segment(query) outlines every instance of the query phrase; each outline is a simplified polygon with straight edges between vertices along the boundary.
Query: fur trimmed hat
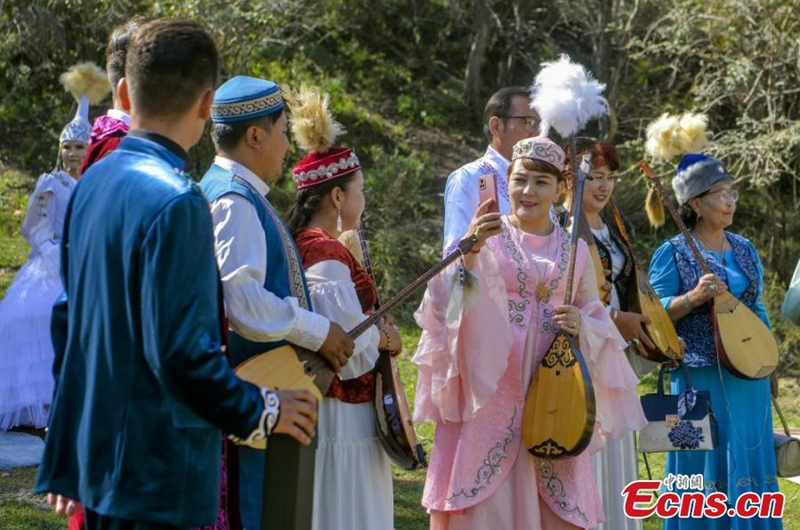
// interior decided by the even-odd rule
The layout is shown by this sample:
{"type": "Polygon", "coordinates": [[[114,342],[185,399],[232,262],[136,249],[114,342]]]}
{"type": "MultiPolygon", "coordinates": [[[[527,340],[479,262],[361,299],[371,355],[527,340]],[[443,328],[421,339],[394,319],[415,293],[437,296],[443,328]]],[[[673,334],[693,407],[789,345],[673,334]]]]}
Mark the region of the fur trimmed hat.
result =
{"type": "Polygon", "coordinates": [[[690,153],[683,157],[676,170],[676,176],[672,181],[672,186],[677,200],[680,205],[686,204],[689,200],[698,196],[712,187],[717,183],[733,179],[721,162],[715,158],[702,154],[690,153]]]}

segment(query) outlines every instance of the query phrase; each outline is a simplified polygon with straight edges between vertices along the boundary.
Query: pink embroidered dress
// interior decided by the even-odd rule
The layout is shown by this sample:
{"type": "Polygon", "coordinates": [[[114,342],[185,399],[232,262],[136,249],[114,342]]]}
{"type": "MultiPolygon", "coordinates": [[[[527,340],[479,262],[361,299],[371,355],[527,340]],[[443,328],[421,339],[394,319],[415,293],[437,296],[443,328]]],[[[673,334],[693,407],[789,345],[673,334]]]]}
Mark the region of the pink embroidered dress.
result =
{"type": "Polygon", "coordinates": [[[535,236],[518,231],[504,216],[502,234],[489,239],[472,266],[476,287],[465,290],[460,286],[457,266],[451,266],[432,281],[415,318],[424,330],[414,360],[419,368],[414,421],[435,421],[436,433],[422,503],[430,511],[432,530],[495,529],[533,530],[566,527],[592,528],[604,519],[589,454],[602,447],[606,438],[618,439],[646,423],[636,393],[637,378],[624,355],[625,343],[598,298],[592,266],[586,246],[581,240],[577,251],[574,304],[582,313],[580,344],[591,374],[597,398],[596,431],[589,449],[577,457],[556,461],[533,458],[521,442],[521,424],[525,396],[535,371],[559,329],[553,321],[554,308],[564,302],[569,251],[569,234],[557,225],[549,236],[535,236]]]}

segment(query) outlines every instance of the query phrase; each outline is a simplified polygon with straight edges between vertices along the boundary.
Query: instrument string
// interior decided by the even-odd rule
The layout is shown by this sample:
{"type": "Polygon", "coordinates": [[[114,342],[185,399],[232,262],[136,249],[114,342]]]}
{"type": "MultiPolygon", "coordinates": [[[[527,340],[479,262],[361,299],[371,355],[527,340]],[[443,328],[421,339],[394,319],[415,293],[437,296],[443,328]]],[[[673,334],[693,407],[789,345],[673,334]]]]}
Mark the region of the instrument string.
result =
{"type": "MultiPolygon", "coordinates": [[[[770,414],[770,406],[765,407],[764,417],[761,423],[762,425],[761,432],[762,434],[757,444],[751,447],[746,446],[734,424],[734,418],[731,412],[731,407],[725,383],[724,382],[722,370],[723,368],[719,357],[717,357],[717,366],[720,383],[726,404],[726,409],[730,422],[731,427],[737,440],[742,447],[747,451],[758,449],[763,444],[764,438],[764,429],[768,422],[770,414]]],[[[731,457],[735,459],[735,458],[731,452],[731,457]]]]}

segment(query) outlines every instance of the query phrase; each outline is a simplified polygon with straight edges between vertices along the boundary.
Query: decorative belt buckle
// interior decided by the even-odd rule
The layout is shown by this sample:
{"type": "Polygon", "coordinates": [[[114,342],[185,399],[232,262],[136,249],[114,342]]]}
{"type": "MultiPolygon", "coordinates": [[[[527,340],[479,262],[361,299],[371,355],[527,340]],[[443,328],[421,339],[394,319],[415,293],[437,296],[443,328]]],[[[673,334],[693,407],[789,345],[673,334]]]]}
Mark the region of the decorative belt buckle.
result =
{"type": "Polygon", "coordinates": [[[665,417],[665,422],[668,428],[669,427],[674,427],[678,425],[679,423],[679,416],[676,414],[667,414],[665,417]]]}

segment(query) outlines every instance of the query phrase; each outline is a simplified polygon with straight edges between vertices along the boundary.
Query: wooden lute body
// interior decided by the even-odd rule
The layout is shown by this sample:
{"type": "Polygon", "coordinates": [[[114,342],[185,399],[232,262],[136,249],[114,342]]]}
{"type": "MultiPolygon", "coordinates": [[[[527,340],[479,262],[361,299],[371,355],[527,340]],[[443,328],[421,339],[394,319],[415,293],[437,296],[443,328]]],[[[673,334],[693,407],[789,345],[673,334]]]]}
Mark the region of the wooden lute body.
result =
{"type": "MultiPolygon", "coordinates": [[[[375,384],[373,405],[375,426],[379,441],[390,459],[401,468],[411,470],[427,467],[427,459],[425,451],[417,436],[410,410],[404,385],[395,359],[388,351],[381,351],[374,370],[375,384]]],[[[361,224],[357,232],[361,256],[361,261],[370,277],[375,280],[370,254],[363,226],[361,224]]],[[[381,305],[378,300],[374,310],[380,309],[381,305]]]]}
{"type": "Polygon", "coordinates": [[[684,356],[681,350],[679,340],[672,321],[650,283],[646,275],[641,269],[636,258],[626,229],[621,215],[612,197],[608,206],[612,209],[617,227],[629,250],[633,263],[636,285],[636,289],[629,292],[628,306],[629,310],[649,317],[651,322],[643,326],[648,336],[655,345],[655,349],[649,349],[646,345],[642,344],[647,354],[647,359],[656,362],[662,363],[677,360],[683,360],[684,356]]]}
{"type": "MultiPolygon", "coordinates": [[[[777,368],[779,357],[777,342],[766,324],[743,303],[727,291],[714,295],[711,311],[712,324],[718,358],[723,365],[735,376],[745,379],[759,379],[767,377],[777,368]]],[[[700,250],[669,199],[659,179],[645,161],[639,161],[639,168],[651,181],[661,194],[662,202],[670,212],[690,247],[698,263],[706,275],[712,272],[700,250]]]]}
{"type": "MultiPolygon", "coordinates": [[[[589,371],[576,340],[560,331],[549,347],[529,386],[524,407],[522,424],[523,442],[530,453],[540,458],[555,459],[578,455],[589,445],[594,429],[596,408],[595,395],[589,371]]],[[[572,167],[577,170],[573,210],[573,226],[578,227],[581,211],[583,188],[587,171],[584,167],[578,168],[573,156],[572,167]]],[[[571,239],[565,300],[565,305],[571,304],[579,230],[573,229],[571,239]]],[[[584,157],[584,165],[589,161],[584,157]]]]}

